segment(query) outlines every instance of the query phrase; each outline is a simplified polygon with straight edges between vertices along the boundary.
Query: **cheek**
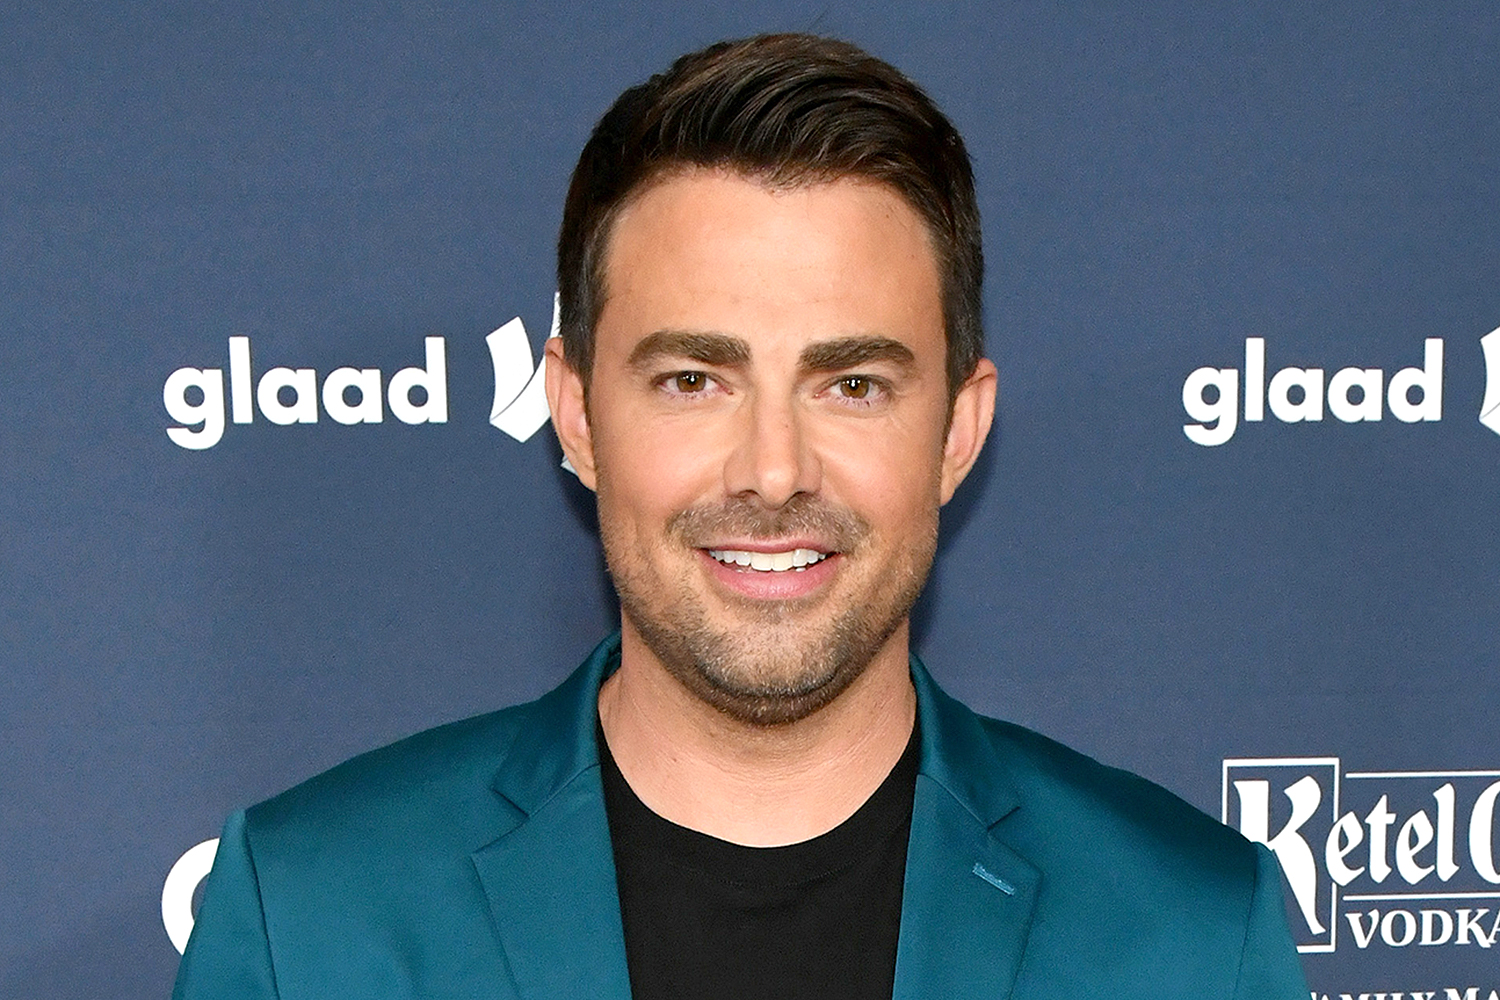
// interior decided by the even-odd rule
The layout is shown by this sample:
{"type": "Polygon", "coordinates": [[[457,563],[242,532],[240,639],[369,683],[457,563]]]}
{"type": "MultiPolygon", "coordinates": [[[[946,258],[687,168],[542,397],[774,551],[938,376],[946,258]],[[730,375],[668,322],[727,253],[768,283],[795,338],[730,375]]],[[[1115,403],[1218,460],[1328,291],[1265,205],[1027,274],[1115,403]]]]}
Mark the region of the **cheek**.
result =
{"type": "Polygon", "coordinates": [[[611,420],[601,426],[625,428],[622,432],[595,437],[595,455],[598,471],[598,498],[601,520],[606,517],[615,522],[633,522],[645,530],[652,524],[659,529],[668,517],[691,505],[702,494],[705,463],[701,448],[690,444],[694,437],[662,422],[625,417],[611,420]]]}
{"type": "Polygon", "coordinates": [[[860,511],[872,521],[878,520],[882,531],[899,530],[901,519],[920,518],[939,505],[941,482],[941,438],[929,428],[889,427],[879,434],[859,432],[858,428],[839,439],[831,438],[825,441],[823,464],[826,483],[838,494],[836,498],[860,511]]]}

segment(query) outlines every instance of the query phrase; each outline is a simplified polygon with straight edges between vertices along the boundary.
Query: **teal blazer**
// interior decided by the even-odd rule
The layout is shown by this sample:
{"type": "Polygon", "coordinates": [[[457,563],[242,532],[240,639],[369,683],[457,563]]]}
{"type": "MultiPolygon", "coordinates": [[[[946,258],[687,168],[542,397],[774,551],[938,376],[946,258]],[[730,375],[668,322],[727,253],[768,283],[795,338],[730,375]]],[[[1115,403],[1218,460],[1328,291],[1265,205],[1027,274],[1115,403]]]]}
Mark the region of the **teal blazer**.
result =
{"type": "MultiPolygon", "coordinates": [[[[173,995],[179,1000],[374,1000],[378,998],[494,998],[498,1000],[627,1000],[629,983],[595,738],[596,692],[619,658],[615,636],[558,688],[535,702],[434,729],[348,762],[228,820],[173,995]]],[[[895,979],[894,1000],[926,998],[1306,1000],[1308,993],[1286,925],[1279,871],[1272,856],[1159,787],[1096,762],[1020,727],[980,717],[943,693],[913,658],[922,744],[906,870],[895,979]]]]}

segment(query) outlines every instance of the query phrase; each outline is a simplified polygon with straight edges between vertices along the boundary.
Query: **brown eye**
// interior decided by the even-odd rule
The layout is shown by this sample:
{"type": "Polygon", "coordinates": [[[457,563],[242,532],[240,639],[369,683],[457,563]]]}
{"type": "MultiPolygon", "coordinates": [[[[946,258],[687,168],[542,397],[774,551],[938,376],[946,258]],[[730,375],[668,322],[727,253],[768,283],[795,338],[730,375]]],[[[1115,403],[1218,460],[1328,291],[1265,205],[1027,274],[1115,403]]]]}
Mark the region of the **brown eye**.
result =
{"type": "Polygon", "coordinates": [[[702,391],[706,384],[706,376],[699,372],[683,372],[674,376],[674,386],[677,391],[683,393],[694,393],[702,391]]]}
{"type": "Polygon", "coordinates": [[[871,386],[870,380],[863,377],[853,376],[842,379],[839,383],[845,396],[849,398],[863,399],[868,397],[871,386]]]}

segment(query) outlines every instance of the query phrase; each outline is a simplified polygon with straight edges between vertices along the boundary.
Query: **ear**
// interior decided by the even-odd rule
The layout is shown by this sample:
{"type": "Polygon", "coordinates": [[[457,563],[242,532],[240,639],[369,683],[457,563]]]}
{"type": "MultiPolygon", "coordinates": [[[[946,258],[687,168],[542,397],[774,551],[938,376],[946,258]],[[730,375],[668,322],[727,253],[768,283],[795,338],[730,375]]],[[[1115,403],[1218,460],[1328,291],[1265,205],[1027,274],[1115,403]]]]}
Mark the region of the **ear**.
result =
{"type": "Polygon", "coordinates": [[[567,362],[561,337],[554,336],[545,341],[545,388],[553,426],[566,458],[583,484],[591,490],[596,489],[596,468],[582,376],[567,362]]]}
{"type": "Polygon", "coordinates": [[[955,399],[944,446],[941,480],[941,503],[946,504],[972,468],[986,440],[993,421],[998,385],[997,369],[989,359],[981,359],[971,375],[960,388],[955,399]]]}

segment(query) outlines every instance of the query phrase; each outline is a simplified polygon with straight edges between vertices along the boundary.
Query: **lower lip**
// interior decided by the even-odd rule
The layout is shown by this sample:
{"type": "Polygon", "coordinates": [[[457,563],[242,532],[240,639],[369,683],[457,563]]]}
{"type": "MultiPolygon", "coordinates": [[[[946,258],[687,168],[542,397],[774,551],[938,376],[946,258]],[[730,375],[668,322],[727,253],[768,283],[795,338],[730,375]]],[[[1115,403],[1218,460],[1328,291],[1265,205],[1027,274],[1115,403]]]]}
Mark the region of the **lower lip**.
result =
{"type": "Polygon", "coordinates": [[[836,553],[800,570],[774,571],[761,571],[720,562],[703,550],[699,550],[700,557],[707,565],[708,572],[721,586],[738,595],[755,600],[790,600],[810,595],[823,587],[835,574],[840,555],[836,553]]]}

